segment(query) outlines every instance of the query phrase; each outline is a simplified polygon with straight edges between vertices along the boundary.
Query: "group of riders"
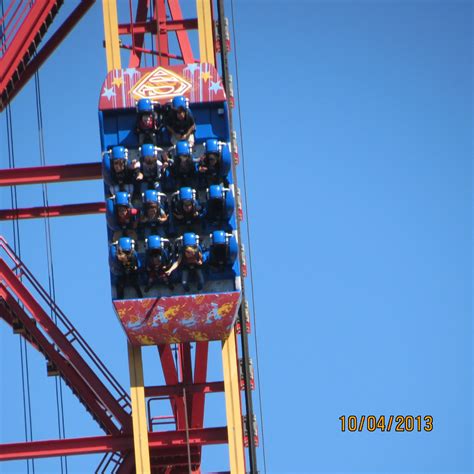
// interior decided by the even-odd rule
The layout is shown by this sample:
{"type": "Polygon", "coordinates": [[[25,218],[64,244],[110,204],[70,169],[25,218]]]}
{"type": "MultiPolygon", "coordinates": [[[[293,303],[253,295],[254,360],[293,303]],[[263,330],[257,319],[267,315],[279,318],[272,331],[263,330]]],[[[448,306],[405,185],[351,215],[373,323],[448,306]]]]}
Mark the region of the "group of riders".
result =
{"type": "Polygon", "coordinates": [[[142,286],[146,293],[155,287],[165,286],[173,290],[179,275],[185,292],[190,292],[190,277],[194,277],[197,283],[197,290],[201,292],[205,283],[205,269],[218,271],[232,266],[237,254],[237,246],[229,221],[234,209],[234,198],[227,179],[230,168],[230,152],[227,143],[223,143],[214,138],[206,140],[200,148],[203,152],[196,158],[194,132],[197,127],[186,97],[177,96],[166,106],[154,105],[150,99],[140,99],[137,103],[136,133],[138,144],[138,150],[129,150],[123,146],[115,146],[104,153],[103,168],[107,197],[106,204],[110,243],[110,265],[118,299],[124,298],[125,287],[133,287],[138,298],[143,298],[142,286]],[[210,239],[207,248],[201,245],[199,232],[210,231],[210,239]]]}

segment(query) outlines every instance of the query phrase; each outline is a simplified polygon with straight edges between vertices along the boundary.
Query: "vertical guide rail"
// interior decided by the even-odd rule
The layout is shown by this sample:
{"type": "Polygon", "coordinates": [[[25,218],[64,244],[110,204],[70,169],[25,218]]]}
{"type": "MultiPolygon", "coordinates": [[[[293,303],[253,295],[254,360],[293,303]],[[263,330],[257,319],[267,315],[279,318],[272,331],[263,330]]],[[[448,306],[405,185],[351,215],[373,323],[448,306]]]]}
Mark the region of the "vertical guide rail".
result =
{"type": "Polygon", "coordinates": [[[102,0],[104,25],[105,43],[107,66],[107,70],[108,72],[114,69],[120,69],[121,67],[120,48],[119,43],[118,24],[118,20],[116,0],[102,0]]]}
{"type": "MultiPolygon", "coordinates": [[[[255,435],[255,430],[252,421],[254,413],[252,395],[250,383],[249,354],[249,343],[241,304],[239,311],[239,317],[241,325],[241,343],[243,363],[243,369],[245,385],[246,424],[249,441],[248,454],[249,454],[250,474],[258,474],[256,448],[254,443],[255,435]]],[[[222,44],[220,55],[223,81],[226,93],[228,96],[229,78],[229,65],[227,55],[227,51],[224,43],[225,37],[225,23],[224,0],[217,0],[218,16],[218,29],[222,44]]],[[[237,174],[235,165],[233,163],[232,169],[234,185],[237,186],[237,174]]],[[[243,301],[245,300],[245,279],[241,277],[241,285],[243,301]]],[[[231,110],[229,110],[229,126],[231,133],[234,128],[231,110]]],[[[240,220],[236,220],[238,234],[240,241],[241,233],[240,220]]],[[[241,261],[242,264],[242,255],[240,255],[241,261]]]]}
{"type": "Polygon", "coordinates": [[[198,23],[200,59],[201,63],[209,63],[215,66],[215,59],[214,46],[212,13],[211,0],[196,0],[196,4],[198,23]]]}
{"type": "Polygon", "coordinates": [[[135,459],[135,466],[136,472],[146,474],[151,473],[150,457],[149,452],[147,419],[144,389],[144,383],[141,347],[134,347],[128,342],[128,351],[131,391],[133,432],[135,459]]]}
{"type": "Polygon", "coordinates": [[[229,451],[230,469],[231,474],[241,474],[246,472],[245,465],[245,454],[243,440],[239,376],[237,358],[237,348],[235,330],[233,329],[228,339],[222,343],[222,348],[223,368],[225,392],[227,425],[229,451]]]}
{"type": "MultiPolygon", "coordinates": [[[[148,431],[146,419],[146,408],[144,390],[143,368],[141,352],[141,347],[135,348],[128,341],[128,352],[130,379],[130,386],[132,406],[133,434],[134,440],[135,462],[136,472],[142,474],[147,474],[151,472],[150,457],[148,441],[148,431]]],[[[121,68],[121,63],[119,41],[117,7],[116,0],[103,0],[104,29],[106,50],[107,66],[107,71],[121,68]]]]}
{"type": "MultiPolygon", "coordinates": [[[[235,331],[233,329],[228,339],[222,344],[222,356],[225,391],[227,426],[229,451],[230,469],[232,474],[240,474],[246,472],[245,461],[245,452],[243,440],[242,419],[242,413],[238,365],[238,356],[235,331]]],[[[198,23],[200,58],[201,62],[207,62],[215,65],[215,59],[213,35],[214,27],[212,19],[212,9],[210,0],[196,0],[198,23]]],[[[228,76],[227,63],[222,62],[224,85],[228,83],[228,76]]],[[[230,128],[232,130],[231,114],[229,112],[230,128]]],[[[233,166],[234,181],[236,185],[235,174],[235,166],[233,166]]],[[[224,38],[222,32],[220,38],[224,38]]],[[[224,46],[220,50],[225,51],[224,46]]]]}

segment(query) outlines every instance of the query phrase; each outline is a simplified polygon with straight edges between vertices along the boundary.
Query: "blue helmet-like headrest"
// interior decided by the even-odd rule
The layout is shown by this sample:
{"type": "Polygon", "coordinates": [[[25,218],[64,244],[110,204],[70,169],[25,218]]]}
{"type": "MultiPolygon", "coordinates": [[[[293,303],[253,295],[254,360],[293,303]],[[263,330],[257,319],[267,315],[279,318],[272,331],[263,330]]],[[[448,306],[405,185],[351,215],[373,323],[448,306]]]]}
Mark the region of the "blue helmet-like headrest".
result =
{"type": "Polygon", "coordinates": [[[187,106],[187,101],[185,97],[183,96],[177,96],[173,98],[172,102],[172,106],[174,109],[185,108],[186,110],[187,106]]]}
{"type": "Polygon", "coordinates": [[[186,246],[195,246],[197,243],[197,238],[196,234],[192,232],[188,232],[183,235],[183,245],[186,246]]]}
{"type": "Polygon", "coordinates": [[[213,245],[223,245],[227,244],[226,234],[225,231],[221,230],[217,230],[217,231],[212,232],[212,241],[213,245]]]}
{"type": "Polygon", "coordinates": [[[120,191],[122,192],[117,192],[115,196],[115,205],[120,205],[130,207],[129,194],[126,192],[124,192],[120,191]]]}
{"type": "Polygon", "coordinates": [[[160,249],[162,248],[162,241],[160,236],[156,235],[150,235],[147,240],[147,248],[151,250],[160,249]]]}
{"type": "Polygon", "coordinates": [[[119,248],[123,251],[128,252],[132,250],[133,250],[134,244],[134,240],[128,237],[121,237],[118,241],[118,248],[119,248]]]}
{"type": "Polygon", "coordinates": [[[186,155],[186,156],[190,155],[190,149],[189,144],[187,141],[183,140],[179,141],[178,141],[176,145],[176,154],[177,156],[182,155],[186,155]]]}
{"type": "Polygon", "coordinates": [[[179,198],[182,200],[192,200],[193,198],[193,192],[192,188],[188,187],[181,187],[179,191],[179,198]]]}
{"type": "Polygon", "coordinates": [[[156,190],[146,190],[144,194],[144,202],[146,203],[155,202],[153,203],[158,203],[158,194],[156,190]]]}
{"type": "Polygon", "coordinates": [[[140,99],[137,103],[137,109],[139,113],[152,112],[153,110],[153,105],[150,99],[144,98],[145,99],[140,99]]]}
{"type": "Polygon", "coordinates": [[[222,185],[211,185],[209,188],[209,199],[222,199],[223,197],[223,190],[221,186],[222,185]]]}
{"type": "Polygon", "coordinates": [[[214,153],[219,154],[220,152],[220,147],[217,139],[207,139],[205,145],[206,154],[207,153],[214,153]]]}
{"type": "Polygon", "coordinates": [[[127,159],[125,147],[121,146],[115,146],[112,148],[111,155],[111,159],[114,160],[123,160],[127,159]]]}
{"type": "Polygon", "coordinates": [[[141,147],[141,155],[142,157],[151,156],[155,156],[156,152],[155,146],[152,144],[143,144],[141,147]]]}

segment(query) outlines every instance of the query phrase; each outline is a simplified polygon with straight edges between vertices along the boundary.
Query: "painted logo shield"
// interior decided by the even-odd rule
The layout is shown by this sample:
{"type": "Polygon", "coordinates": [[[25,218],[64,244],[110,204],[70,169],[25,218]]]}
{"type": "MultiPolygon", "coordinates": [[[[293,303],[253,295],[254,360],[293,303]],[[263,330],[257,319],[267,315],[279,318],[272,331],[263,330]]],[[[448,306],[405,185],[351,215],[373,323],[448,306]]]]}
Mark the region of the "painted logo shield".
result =
{"type": "Polygon", "coordinates": [[[168,99],[175,96],[182,95],[192,87],[192,84],[179,75],[160,66],[142,78],[130,91],[130,93],[135,100],[146,98],[157,101],[160,99],[168,99]]]}

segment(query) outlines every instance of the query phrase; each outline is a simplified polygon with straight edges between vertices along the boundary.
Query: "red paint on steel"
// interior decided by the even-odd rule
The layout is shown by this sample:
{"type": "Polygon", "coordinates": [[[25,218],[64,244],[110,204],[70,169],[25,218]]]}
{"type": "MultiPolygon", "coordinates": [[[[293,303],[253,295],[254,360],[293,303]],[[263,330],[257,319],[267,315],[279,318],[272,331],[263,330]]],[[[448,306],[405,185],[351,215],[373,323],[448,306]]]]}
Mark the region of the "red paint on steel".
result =
{"type": "Polygon", "coordinates": [[[59,2],[56,0],[35,1],[31,6],[27,14],[6,50],[3,56],[0,60],[0,91],[3,92],[26,56],[29,56],[29,51],[36,38],[40,33],[40,28],[48,22],[48,17],[55,6],[59,7],[59,2]]]}
{"type": "MultiPolygon", "coordinates": [[[[133,446],[133,437],[129,434],[120,434],[118,435],[111,435],[88,437],[25,442],[16,443],[0,444],[0,461],[63,456],[88,454],[130,450],[133,446]]],[[[189,430],[189,445],[194,446],[199,446],[221,444],[227,443],[227,427],[215,427],[189,430]]],[[[157,432],[148,434],[150,449],[157,448],[177,448],[186,446],[187,439],[185,430],[157,432]]]]}
{"type": "MultiPolygon", "coordinates": [[[[135,68],[140,66],[140,63],[145,36],[145,31],[138,31],[136,25],[141,22],[145,22],[147,18],[148,11],[150,0],[138,0],[136,11],[136,15],[135,20],[133,25],[130,25],[130,32],[133,33],[132,37],[132,41],[133,49],[130,55],[129,64],[129,68],[135,68]]],[[[119,29],[119,35],[120,33],[120,27],[119,29]]]]}
{"type": "MultiPolygon", "coordinates": [[[[178,359],[180,364],[181,370],[181,382],[186,385],[192,384],[193,380],[190,343],[183,343],[178,345],[178,359]]],[[[188,421],[180,419],[177,425],[177,429],[185,429],[187,424],[188,428],[190,425],[191,414],[192,404],[192,397],[186,396],[186,410],[188,421]],[[183,426],[180,425],[184,422],[183,426]]]]}
{"type": "MultiPolygon", "coordinates": [[[[161,24],[160,26],[161,30],[165,30],[169,32],[174,31],[194,30],[198,29],[198,24],[197,19],[182,19],[180,20],[167,20],[166,24],[161,24]]],[[[148,33],[156,34],[157,30],[156,22],[150,21],[143,21],[141,22],[135,22],[133,28],[136,35],[148,33]]],[[[131,25],[127,23],[128,24],[120,24],[118,27],[119,35],[131,35],[131,25]]]]}
{"type": "MultiPolygon", "coordinates": [[[[172,396],[177,396],[183,394],[183,388],[185,388],[187,393],[193,394],[194,393],[213,393],[224,392],[224,381],[215,381],[217,382],[197,383],[188,385],[182,384],[145,387],[145,397],[172,396]]],[[[204,342],[199,344],[205,344],[204,342]]]]}
{"type": "MultiPolygon", "coordinates": [[[[189,38],[189,36],[186,31],[178,30],[177,29],[176,33],[180,49],[185,63],[194,63],[194,58],[189,38]]],[[[180,5],[179,0],[168,0],[169,9],[173,20],[182,20],[183,17],[180,5]]]]}
{"type": "MultiPolygon", "coordinates": [[[[207,342],[196,342],[195,352],[194,384],[204,384],[206,380],[207,374],[208,352],[208,347],[209,343],[207,342]]],[[[204,407],[205,397],[204,392],[197,392],[192,395],[192,407],[191,428],[203,427],[204,417],[204,407]]]]}
{"type": "Polygon", "coordinates": [[[24,305],[31,315],[36,321],[52,339],[64,356],[75,369],[82,374],[84,378],[110,413],[114,416],[123,429],[127,431],[131,429],[131,420],[130,415],[124,411],[122,407],[88,365],[66,337],[59,329],[54,322],[46,313],[28,290],[7,265],[4,260],[0,259],[0,275],[9,289],[24,305]]]}
{"type": "Polygon", "coordinates": [[[155,15],[156,27],[157,35],[156,33],[155,43],[156,51],[158,51],[158,64],[161,66],[169,66],[169,59],[166,55],[162,55],[162,53],[169,53],[169,44],[167,32],[162,26],[166,25],[167,19],[167,15],[166,0],[155,0],[155,9],[154,7],[155,15]]]}
{"type": "MultiPolygon", "coordinates": [[[[174,361],[170,345],[159,345],[158,347],[163,373],[164,377],[167,385],[176,386],[179,382],[178,375],[174,361]]],[[[174,416],[176,420],[183,418],[184,414],[184,406],[183,401],[181,396],[177,398],[170,398],[170,401],[174,416]]]]}
{"type": "Polygon", "coordinates": [[[55,165],[38,167],[12,168],[4,169],[0,169],[0,186],[12,186],[45,183],[51,183],[84,180],[93,180],[102,178],[102,172],[101,163],[83,163],[81,164],[55,165]]]}
{"type": "MultiPolygon", "coordinates": [[[[4,300],[7,306],[12,312],[21,322],[36,344],[38,349],[42,351],[47,359],[54,363],[67,383],[96,419],[106,432],[114,434],[120,433],[120,429],[118,428],[110,417],[105,407],[95,393],[87,381],[87,377],[83,376],[75,367],[68,363],[64,356],[60,354],[54,344],[49,341],[34,322],[19,305],[16,300],[6,289],[1,283],[0,286],[0,298],[4,300]]],[[[0,307],[0,314],[2,314],[2,307],[0,307]]]]}
{"type": "Polygon", "coordinates": [[[14,84],[13,90],[8,93],[8,102],[10,102],[14,97],[39,69],[48,58],[71,31],[86,13],[95,2],[95,0],[82,0],[81,2],[62,24],[53,34],[50,39],[46,42],[37,55],[32,58],[19,78],[14,84]]]}
{"type": "Polygon", "coordinates": [[[105,213],[105,202],[97,202],[95,203],[74,204],[66,205],[54,205],[47,207],[38,207],[0,210],[0,220],[26,219],[50,217],[60,217],[92,214],[105,213]]]}

